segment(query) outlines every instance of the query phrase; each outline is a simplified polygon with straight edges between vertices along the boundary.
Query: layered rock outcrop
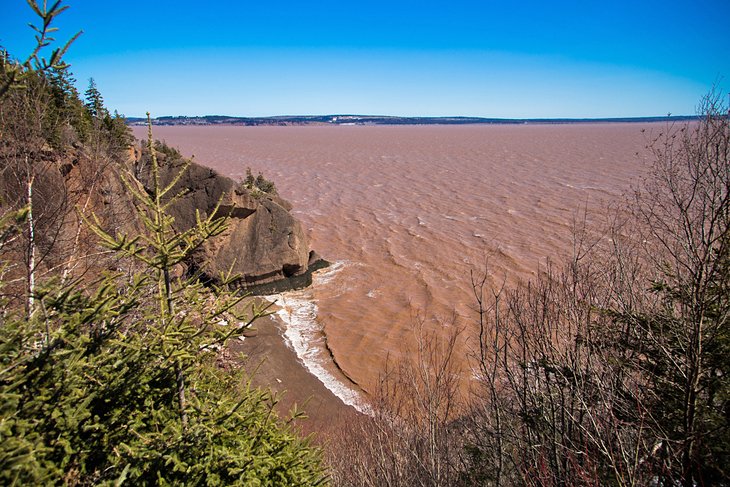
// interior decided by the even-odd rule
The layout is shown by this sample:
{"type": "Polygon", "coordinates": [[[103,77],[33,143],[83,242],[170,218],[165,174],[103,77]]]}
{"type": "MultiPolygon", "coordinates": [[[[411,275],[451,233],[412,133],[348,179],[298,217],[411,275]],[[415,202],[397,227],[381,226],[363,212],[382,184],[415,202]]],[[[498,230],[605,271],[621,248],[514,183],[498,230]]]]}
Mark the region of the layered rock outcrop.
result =
{"type": "MultiPolygon", "coordinates": [[[[215,282],[221,274],[226,274],[231,270],[240,277],[233,283],[236,287],[254,292],[263,293],[305,286],[311,283],[311,264],[318,268],[316,253],[310,252],[308,239],[299,221],[290,214],[291,206],[288,202],[276,195],[259,192],[255,195],[241,184],[196,163],[191,163],[171,193],[184,195],[171,205],[169,212],[175,219],[175,225],[180,232],[186,230],[195,224],[197,210],[204,219],[218,208],[218,213],[230,217],[227,230],[204,244],[188,263],[189,271],[200,271],[204,278],[215,282]]],[[[181,169],[184,163],[183,159],[173,151],[157,152],[162,184],[169,184],[181,169]]],[[[140,180],[148,188],[151,183],[148,154],[137,152],[135,156],[135,169],[140,180]]]]}

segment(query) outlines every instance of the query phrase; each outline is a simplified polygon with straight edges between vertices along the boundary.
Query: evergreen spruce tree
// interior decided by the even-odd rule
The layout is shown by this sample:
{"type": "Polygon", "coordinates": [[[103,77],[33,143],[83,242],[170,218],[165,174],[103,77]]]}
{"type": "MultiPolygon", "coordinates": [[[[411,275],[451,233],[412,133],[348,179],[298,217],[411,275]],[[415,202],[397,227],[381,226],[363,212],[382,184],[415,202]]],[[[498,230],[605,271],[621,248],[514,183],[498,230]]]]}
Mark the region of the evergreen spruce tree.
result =
{"type": "MultiPolygon", "coordinates": [[[[7,485],[172,485],[316,485],[324,483],[319,453],[272,412],[277,399],[267,390],[254,389],[241,373],[232,373],[217,367],[218,350],[266,311],[253,306],[245,317],[240,314],[241,299],[222,288],[207,290],[194,277],[174,278],[172,270],[202,243],[226,228],[225,216],[214,213],[183,234],[176,233],[166,209],[176,197],[170,193],[175,181],[164,187],[159,182],[157,160],[153,157],[155,183],[150,195],[130,174],[124,180],[137,204],[138,216],[145,230],[136,235],[110,235],[94,216],[87,223],[107,246],[132,263],[133,273],[105,272],[92,282],[46,276],[28,287],[29,310],[8,298],[9,270],[17,265],[17,251],[12,248],[35,227],[30,196],[12,210],[11,202],[1,198],[0,231],[0,484],[7,485]]],[[[119,145],[106,143],[104,137],[129,140],[121,117],[111,118],[93,81],[86,93],[87,107],[82,106],[61,58],[76,35],[64,47],[54,50],[46,62],[39,53],[51,43],[52,22],[65,8],[60,0],[48,7],[29,0],[29,5],[42,20],[42,27],[35,27],[37,45],[25,61],[16,61],[0,48],[0,105],[4,126],[6,156],[31,165],[37,146],[54,142],[46,116],[54,129],[73,122],[78,107],[94,122],[95,154],[114,161],[119,145]],[[21,133],[31,121],[35,125],[21,133]]],[[[27,170],[28,188],[33,188],[33,172],[27,170]]]]}
{"type": "MultiPolygon", "coordinates": [[[[58,123],[63,128],[68,127],[74,130],[77,138],[81,141],[87,140],[90,130],[90,121],[87,115],[87,108],[79,98],[79,93],[75,86],[76,81],[67,67],[62,69],[53,69],[48,74],[48,79],[52,96],[52,103],[58,123]]],[[[63,142],[60,140],[62,134],[59,134],[59,142],[63,142]]]]}
{"type": "MultiPolygon", "coordinates": [[[[226,220],[215,212],[185,233],[176,233],[165,210],[177,196],[169,193],[185,169],[168,185],[161,185],[156,158],[152,150],[153,187],[149,195],[130,174],[124,180],[134,199],[146,231],[137,235],[109,235],[94,219],[89,223],[105,245],[138,264],[138,271],[130,277],[113,273],[101,277],[92,285],[45,283],[36,288],[36,312],[30,318],[2,303],[0,330],[0,483],[11,485],[63,483],[87,485],[127,484],[134,485],[316,485],[324,483],[318,452],[278,419],[272,408],[277,400],[268,392],[252,388],[242,375],[222,371],[215,363],[219,348],[266,311],[254,307],[245,319],[236,310],[242,299],[222,289],[206,290],[194,279],[173,278],[173,268],[207,239],[225,230],[226,220]]],[[[3,218],[2,242],[10,239],[27,214],[20,212],[3,218]]],[[[234,276],[223,276],[223,283],[234,276]]]]}
{"type": "Polygon", "coordinates": [[[88,87],[84,94],[85,96],[85,104],[92,118],[103,120],[108,114],[108,112],[104,105],[103,98],[97,87],[94,79],[90,77],[88,87]]]}
{"type": "Polygon", "coordinates": [[[70,66],[63,61],[63,57],[70,46],[83,32],[78,32],[67,41],[63,46],[53,49],[48,57],[44,57],[43,52],[54,43],[55,39],[51,34],[58,30],[53,24],[58,16],[69,7],[62,4],[62,0],[52,2],[50,6],[45,1],[40,5],[37,0],[27,0],[27,3],[41,21],[39,26],[28,24],[36,34],[34,47],[24,60],[13,60],[5,49],[0,46],[0,99],[13,89],[25,86],[25,82],[28,75],[48,72],[52,70],[64,69],[70,66]]]}

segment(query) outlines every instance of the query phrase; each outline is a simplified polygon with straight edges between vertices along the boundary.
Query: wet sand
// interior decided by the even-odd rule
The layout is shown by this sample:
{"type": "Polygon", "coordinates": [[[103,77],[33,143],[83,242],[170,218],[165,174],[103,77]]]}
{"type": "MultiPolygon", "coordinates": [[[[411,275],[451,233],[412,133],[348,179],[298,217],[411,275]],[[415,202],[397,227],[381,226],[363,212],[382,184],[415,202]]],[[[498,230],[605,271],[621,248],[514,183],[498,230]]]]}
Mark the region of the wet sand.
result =
{"type": "Polygon", "coordinates": [[[280,401],[277,405],[277,413],[283,418],[287,417],[295,405],[306,413],[306,418],[298,420],[296,424],[304,433],[317,432],[324,433],[336,420],[357,413],[354,409],[346,405],[309,372],[299,360],[295,352],[286,345],[281,324],[276,318],[269,316],[257,320],[254,325],[255,336],[248,337],[243,341],[236,339],[232,340],[229,347],[234,357],[244,354],[246,358],[241,362],[248,373],[253,374],[253,384],[263,388],[268,388],[279,395],[280,401]]]}

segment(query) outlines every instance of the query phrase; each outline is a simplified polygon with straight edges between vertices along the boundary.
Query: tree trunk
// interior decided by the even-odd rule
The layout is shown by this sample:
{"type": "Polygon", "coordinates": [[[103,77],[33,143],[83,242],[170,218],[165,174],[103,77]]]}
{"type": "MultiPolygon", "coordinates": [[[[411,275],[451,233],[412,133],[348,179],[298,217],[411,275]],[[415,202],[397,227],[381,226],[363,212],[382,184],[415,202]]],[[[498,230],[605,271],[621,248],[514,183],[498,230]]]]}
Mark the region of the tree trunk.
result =
{"type": "MultiPolygon", "coordinates": [[[[26,189],[26,200],[28,207],[28,249],[26,266],[27,270],[27,293],[26,312],[29,319],[34,312],[35,304],[34,296],[35,290],[35,276],[36,256],[35,233],[33,214],[33,191],[34,175],[29,174],[26,189]]],[[[28,157],[26,154],[26,166],[28,166],[28,157]]]]}

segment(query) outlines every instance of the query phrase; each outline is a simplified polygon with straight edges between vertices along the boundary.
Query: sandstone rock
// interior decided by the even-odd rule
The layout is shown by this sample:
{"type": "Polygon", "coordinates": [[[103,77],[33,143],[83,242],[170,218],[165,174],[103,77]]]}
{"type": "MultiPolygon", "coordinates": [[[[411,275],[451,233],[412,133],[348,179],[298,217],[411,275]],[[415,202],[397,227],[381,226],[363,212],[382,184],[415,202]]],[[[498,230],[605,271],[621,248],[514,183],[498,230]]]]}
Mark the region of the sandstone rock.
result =
{"type": "MultiPolygon", "coordinates": [[[[188,264],[192,270],[197,270],[215,282],[221,274],[227,274],[230,269],[241,278],[234,285],[244,289],[300,276],[306,273],[310,259],[309,243],[300,223],[289,213],[291,205],[277,195],[266,195],[255,198],[244,188],[232,180],[193,162],[171,193],[185,192],[183,196],[171,206],[169,213],[176,219],[174,224],[179,231],[187,230],[195,224],[196,209],[204,219],[214,211],[219,201],[218,214],[229,216],[229,225],[226,231],[203,245],[188,264]]],[[[169,183],[182,167],[183,161],[168,154],[160,168],[160,177],[164,185],[169,183]]],[[[145,160],[146,155],[142,154],[136,163],[136,171],[141,181],[149,188],[151,180],[149,165],[145,160]]]]}

